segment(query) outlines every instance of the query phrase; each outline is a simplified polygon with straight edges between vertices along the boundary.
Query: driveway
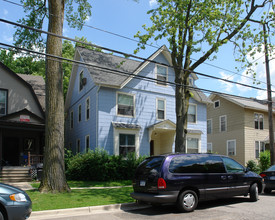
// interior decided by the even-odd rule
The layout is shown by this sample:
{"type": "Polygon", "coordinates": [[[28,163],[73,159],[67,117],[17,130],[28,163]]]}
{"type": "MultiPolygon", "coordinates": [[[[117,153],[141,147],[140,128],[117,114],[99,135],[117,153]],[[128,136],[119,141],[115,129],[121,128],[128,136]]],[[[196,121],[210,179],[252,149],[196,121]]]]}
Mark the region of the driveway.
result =
{"type": "Polygon", "coordinates": [[[132,219],[136,220],[153,219],[162,219],[180,220],[184,219],[189,220],[262,220],[273,219],[275,215],[274,202],[275,204],[275,193],[268,195],[260,195],[260,200],[256,202],[249,202],[248,197],[237,197],[229,199],[220,200],[204,202],[200,203],[195,211],[191,213],[179,213],[175,207],[176,206],[169,205],[157,207],[150,207],[133,210],[112,209],[111,211],[93,211],[88,214],[78,214],[68,213],[68,215],[50,216],[31,216],[30,220],[54,219],[65,220],[99,220],[97,219],[103,220],[132,219]]]}

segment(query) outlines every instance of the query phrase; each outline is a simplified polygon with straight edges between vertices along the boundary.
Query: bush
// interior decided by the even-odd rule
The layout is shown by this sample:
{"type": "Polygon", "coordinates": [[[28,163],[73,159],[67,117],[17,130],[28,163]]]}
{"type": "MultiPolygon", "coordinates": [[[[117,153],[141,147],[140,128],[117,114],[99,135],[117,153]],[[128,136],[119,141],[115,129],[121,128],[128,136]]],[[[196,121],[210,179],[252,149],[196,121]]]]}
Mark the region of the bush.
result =
{"type": "Polygon", "coordinates": [[[249,168],[249,170],[255,172],[256,173],[260,173],[260,169],[257,163],[253,160],[249,160],[247,163],[247,168],[249,168]]]}
{"type": "Polygon", "coordinates": [[[270,167],[271,163],[270,165],[270,151],[266,150],[266,151],[260,153],[259,165],[261,172],[265,170],[270,167]]]}
{"type": "Polygon", "coordinates": [[[126,158],[124,158],[121,156],[112,155],[108,155],[108,154],[105,150],[97,148],[95,151],[90,151],[86,153],[73,156],[67,161],[66,170],[66,175],[69,180],[85,180],[100,181],[123,180],[128,180],[133,178],[135,170],[138,165],[141,161],[145,159],[145,157],[141,157],[137,158],[135,154],[128,154],[126,158]]]}

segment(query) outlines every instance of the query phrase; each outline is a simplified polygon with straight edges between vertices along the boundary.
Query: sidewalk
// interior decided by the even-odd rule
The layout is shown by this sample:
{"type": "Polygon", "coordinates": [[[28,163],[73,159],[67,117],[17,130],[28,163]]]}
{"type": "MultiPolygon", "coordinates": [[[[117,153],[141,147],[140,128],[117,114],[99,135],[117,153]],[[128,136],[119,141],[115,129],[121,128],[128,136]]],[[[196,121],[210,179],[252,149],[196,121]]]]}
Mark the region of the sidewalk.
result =
{"type": "MultiPolygon", "coordinates": [[[[123,210],[126,211],[141,209],[149,207],[151,205],[132,203],[126,203],[122,204],[117,204],[98,206],[93,206],[76,208],[62,209],[53,210],[39,211],[33,211],[29,219],[30,220],[39,220],[54,219],[58,219],[62,217],[70,216],[77,216],[86,215],[111,211],[111,212],[123,210]]],[[[23,190],[32,190],[34,189],[29,182],[21,182],[19,183],[9,183],[9,185],[12,185],[19,188],[23,190]]],[[[128,186],[115,186],[111,187],[74,187],[70,189],[96,189],[111,188],[115,188],[130,187],[128,186]]]]}
{"type": "Polygon", "coordinates": [[[126,203],[124,204],[117,204],[98,206],[94,206],[77,208],[65,209],[52,210],[42,211],[38,211],[32,212],[31,216],[30,216],[29,220],[41,220],[54,219],[65,218],[66,216],[71,217],[76,216],[89,215],[107,212],[112,212],[124,210],[122,211],[128,211],[147,208],[151,206],[150,205],[133,203],[126,203]]]}

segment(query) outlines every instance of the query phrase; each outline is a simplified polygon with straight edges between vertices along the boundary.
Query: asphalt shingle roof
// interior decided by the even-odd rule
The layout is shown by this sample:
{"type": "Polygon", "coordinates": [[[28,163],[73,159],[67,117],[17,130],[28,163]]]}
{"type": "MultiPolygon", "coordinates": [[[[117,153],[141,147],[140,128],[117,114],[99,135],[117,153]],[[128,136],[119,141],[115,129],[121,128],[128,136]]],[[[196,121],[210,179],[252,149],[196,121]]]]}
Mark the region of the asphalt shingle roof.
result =
{"type": "Polygon", "coordinates": [[[97,66],[102,68],[106,68],[106,70],[101,69],[88,66],[88,70],[89,70],[94,82],[97,84],[109,85],[110,86],[120,87],[129,77],[129,75],[124,74],[116,72],[116,70],[131,74],[138,68],[141,62],[113,55],[100,52],[94,50],[90,50],[85,48],[78,47],[77,49],[85,63],[97,66]]]}

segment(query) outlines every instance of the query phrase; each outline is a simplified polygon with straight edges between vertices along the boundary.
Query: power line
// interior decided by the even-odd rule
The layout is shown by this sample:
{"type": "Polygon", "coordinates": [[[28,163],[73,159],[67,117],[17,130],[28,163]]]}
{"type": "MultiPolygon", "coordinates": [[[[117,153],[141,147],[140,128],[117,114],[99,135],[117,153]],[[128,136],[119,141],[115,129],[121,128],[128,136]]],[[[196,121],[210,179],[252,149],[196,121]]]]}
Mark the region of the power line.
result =
{"type": "MultiPolygon", "coordinates": [[[[61,62],[64,60],[68,63],[74,63],[78,64],[82,66],[96,68],[94,69],[99,69],[104,72],[107,72],[112,74],[121,75],[126,75],[126,76],[140,79],[145,80],[151,82],[157,82],[169,84],[172,86],[181,86],[189,88],[191,90],[199,91],[203,91],[210,94],[217,94],[232,97],[236,97],[240,99],[251,100],[251,98],[242,97],[242,96],[233,95],[229,94],[201,88],[185,85],[173,82],[166,81],[144,76],[136,75],[132,73],[112,69],[104,67],[102,67],[80,61],[78,61],[58,56],[50,54],[39,52],[24,48],[21,48],[14,46],[2,43],[0,43],[0,45],[4,45],[3,46],[25,51],[29,53],[32,53],[44,56],[51,59],[61,62]]],[[[259,102],[264,102],[262,101],[264,100],[252,99],[259,102]]],[[[267,103],[268,101],[263,101],[266,102],[267,103]]]]}
{"type": "MultiPolygon", "coordinates": [[[[146,62],[149,62],[166,66],[170,68],[174,68],[173,66],[158,62],[154,60],[151,60],[147,58],[143,58],[135,55],[130,54],[104,47],[100,46],[90,43],[84,42],[74,39],[56,34],[46,31],[35,28],[20,24],[10,21],[4,19],[0,19],[1,22],[5,22],[6,23],[24,28],[30,29],[34,31],[38,31],[38,32],[54,36],[59,38],[69,40],[78,43],[83,44],[101,49],[102,50],[104,50],[123,55],[126,57],[131,57],[137,59],[142,60],[146,62]]],[[[181,70],[186,71],[199,75],[207,77],[214,79],[216,79],[227,82],[227,83],[231,83],[259,90],[267,91],[264,89],[253,86],[247,85],[242,83],[236,82],[221,78],[201,73],[194,71],[187,70],[182,68],[181,70]]]]}
{"type": "MultiPolygon", "coordinates": [[[[255,78],[240,74],[239,72],[235,72],[231,70],[226,69],[212,64],[205,62],[202,63],[205,65],[212,66],[212,67],[229,72],[234,73],[228,77],[227,76],[227,80],[233,76],[236,75],[238,75],[242,77],[250,79],[254,81],[255,79],[255,78]]],[[[123,35],[108,31],[102,29],[89,25],[84,24],[83,26],[97,30],[103,32],[119,37],[132,41],[136,42],[140,42],[137,40],[133,39],[129,37],[123,36],[123,35]]],[[[14,4],[21,7],[23,7],[25,6],[8,0],[2,0],[9,3],[14,4]]],[[[145,45],[155,48],[159,48],[160,47],[151,44],[147,44],[147,42],[145,45]]],[[[256,80],[261,83],[266,84],[266,82],[260,80],[256,80]]],[[[49,14],[53,16],[59,17],[59,15],[49,14]]],[[[192,58],[190,59],[196,61],[197,61],[196,59],[192,58]]],[[[274,87],[273,85],[270,86],[274,87]]]]}

